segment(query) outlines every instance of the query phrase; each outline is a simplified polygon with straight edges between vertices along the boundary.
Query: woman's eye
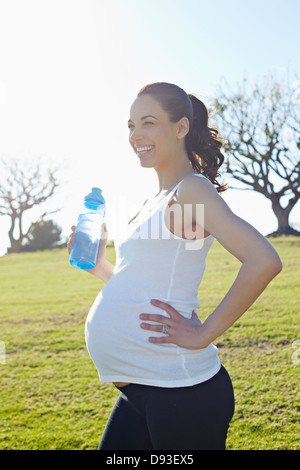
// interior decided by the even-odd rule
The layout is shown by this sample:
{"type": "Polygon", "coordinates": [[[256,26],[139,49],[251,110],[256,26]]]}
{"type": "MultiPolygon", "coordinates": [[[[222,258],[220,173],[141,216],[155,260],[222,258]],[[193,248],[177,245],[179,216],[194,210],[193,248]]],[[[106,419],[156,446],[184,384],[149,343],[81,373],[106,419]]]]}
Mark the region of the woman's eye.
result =
{"type": "MultiPolygon", "coordinates": [[[[148,121],[146,121],[142,124],[147,125],[154,125],[154,122],[148,121]]],[[[134,125],[132,124],[128,124],[128,129],[132,130],[133,128],[134,130],[134,125]]]]}

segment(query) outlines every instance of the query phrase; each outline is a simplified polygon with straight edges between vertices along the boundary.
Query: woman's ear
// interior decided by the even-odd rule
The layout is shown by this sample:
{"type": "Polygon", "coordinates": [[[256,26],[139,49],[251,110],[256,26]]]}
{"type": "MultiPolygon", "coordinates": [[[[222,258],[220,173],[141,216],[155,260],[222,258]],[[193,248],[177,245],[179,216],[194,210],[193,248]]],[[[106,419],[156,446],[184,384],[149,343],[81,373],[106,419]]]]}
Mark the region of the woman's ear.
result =
{"type": "Polygon", "coordinates": [[[190,128],[189,119],[185,117],[184,117],[180,119],[177,124],[177,137],[180,141],[181,140],[188,134],[190,128]]]}

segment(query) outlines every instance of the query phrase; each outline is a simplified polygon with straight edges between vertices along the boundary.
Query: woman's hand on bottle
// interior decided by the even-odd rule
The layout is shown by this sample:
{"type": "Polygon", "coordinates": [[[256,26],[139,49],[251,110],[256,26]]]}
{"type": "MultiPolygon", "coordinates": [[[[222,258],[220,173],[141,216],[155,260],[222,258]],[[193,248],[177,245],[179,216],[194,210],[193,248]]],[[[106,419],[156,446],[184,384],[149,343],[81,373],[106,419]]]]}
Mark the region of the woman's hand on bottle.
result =
{"type": "Polygon", "coordinates": [[[174,308],[171,305],[161,301],[152,299],[151,304],[167,312],[168,317],[163,315],[142,313],[139,318],[144,321],[140,325],[142,329],[158,332],[164,334],[164,336],[154,337],[149,336],[149,342],[159,344],[168,343],[172,343],[184,348],[191,349],[201,349],[207,347],[209,343],[204,336],[203,326],[197,314],[194,310],[190,319],[183,316],[174,308]],[[167,326],[168,332],[163,332],[165,324],[167,326]],[[146,323],[145,320],[156,324],[146,323]]]}
{"type": "MultiPolygon", "coordinates": [[[[102,226],[102,231],[99,250],[96,264],[94,269],[100,266],[105,257],[105,253],[108,236],[108,233],[105,222],[102,226]]],[[[69,254],[71,253],[72,246],[74,241],[76,230],[76,226],[73,225],[71,228],[72,231],[69,237],[67,244],[67,246],[69,254]]]]}
{"type": "MultiPolygon", "coordinates": [[[[109,261],[105,259],[105,254],[108,236],[108,233],[105,222],[102,226],[102,230],[98,255],[97,259],[96,264],[93,268],[85,271],[92,274],[105,282],[109,282],[108,281],[112,275],[114,269],[114,265],[109,262],[109,261]]],[[[67,245],[69,253],[71,252],[72,246],[75,236],[76,230],[76,226],[71,227],[72,232],[69,237],[67,245]]]]}

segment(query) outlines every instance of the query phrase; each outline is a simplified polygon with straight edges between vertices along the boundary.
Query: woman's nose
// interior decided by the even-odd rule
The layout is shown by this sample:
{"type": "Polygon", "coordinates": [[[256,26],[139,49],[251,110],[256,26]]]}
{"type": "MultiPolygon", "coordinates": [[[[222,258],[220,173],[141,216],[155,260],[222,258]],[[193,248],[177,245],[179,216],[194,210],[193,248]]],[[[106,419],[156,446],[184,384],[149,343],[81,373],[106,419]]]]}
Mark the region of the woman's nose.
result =
{"type": "Polygon", "coordinates": [[[132,130],[130,134],[130,141],[134,143],[135,142],[136,142],[140,141],[143,137],[140,131],[136,128],[132,130]]]}

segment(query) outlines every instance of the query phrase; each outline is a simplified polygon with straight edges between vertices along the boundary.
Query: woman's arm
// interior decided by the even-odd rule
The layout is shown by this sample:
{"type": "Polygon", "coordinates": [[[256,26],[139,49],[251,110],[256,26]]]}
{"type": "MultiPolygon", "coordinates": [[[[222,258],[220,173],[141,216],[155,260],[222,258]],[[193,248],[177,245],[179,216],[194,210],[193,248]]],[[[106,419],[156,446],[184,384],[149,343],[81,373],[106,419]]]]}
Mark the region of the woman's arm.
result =
{"type": "Polygon", "coordinates": [[[255,228],[239,217],[234,214],[208,181],[195,177],[187,189],[181,188],[188,193],[182,195],[191,199],[193,204],[204,203],[204,226],[220,243],[223,247],[241,261],[242,265],[233,284],[221,302],[203,324],[202,335],[206,337],[207,344],[214,340],[230,327],[252,305],[269,283],[282,270],[282,263],[277,253],[267,239],[260,234],[255,228]]]}
{"type": "Polygon", "coordinates": [[[279,257],[268,247],[258,243],[254,251],[246,255],[241,267],[235,280],[231,287],[223,299],[203,324],[202,334],[203,340],[207,345],[218,337],[225,331],[244,313],[245,313],[260,295],[272,279],[281,271],[282,267],[279,257]]]}
{"type": "MultiPolygon", "coordinates": [[[[103,224],[103,228],[97,261],[95,267],[91,269],[86,271],[104,281],[104,282],[108,282],[113,272],[114,267],[115,266],[105,259],[105,253],[108,235],[106,224],[103,224]]],[[[76,227],[72,226],[71,228],[72,232],[69,238],[67,245],[70,254],[71,250],[75,235],[76,227]]]]}
{"type": "MultiPolygon", "coordinates": [[[[162,317],[159,322],[168,324],[170,328],[170,336],[150,339],[154,342],[173,342],[181,346],[192,349],[205,347],[217,338],[233,324],[256,300],[268,284],[282,270],[282,265],[279,256],[270,243],[256,229],[233,213],[224,201],[216,192],[211,183],[203,178],[191,177],[183,182],[179,188],[177,195],[178,202],[184,209],[184,204],[192,204],[194,210],[197,204],[204,204],[204,228],[218,240],[223,247],[241,261],[242,265],[234,282],[223,299],[202,325],[198,323],[195,316],[190,320],[183,319],[172,307],[168,310],[166,304],[160,303],[159,308],[165,309],[171,317],[170,321],[162,321],[162,317]]],[[[143,324],[142,328],[156,331],[160,329],[148,328],[143,324]]],[[[147,318],[143,316],[141,318],[155,321],[147,315],[147,318]]],[[[196,218],[193,222],[197,223],[196,218]]]]}
{"type": "Polygon", "coordinates": [[[95,267],[92,269],[87,271],[105,282],[108,282],[113,272],[114,267],[115,266],[108,261],[109,260],[103,259],[100,264],[97,263],[95,267]]]}

